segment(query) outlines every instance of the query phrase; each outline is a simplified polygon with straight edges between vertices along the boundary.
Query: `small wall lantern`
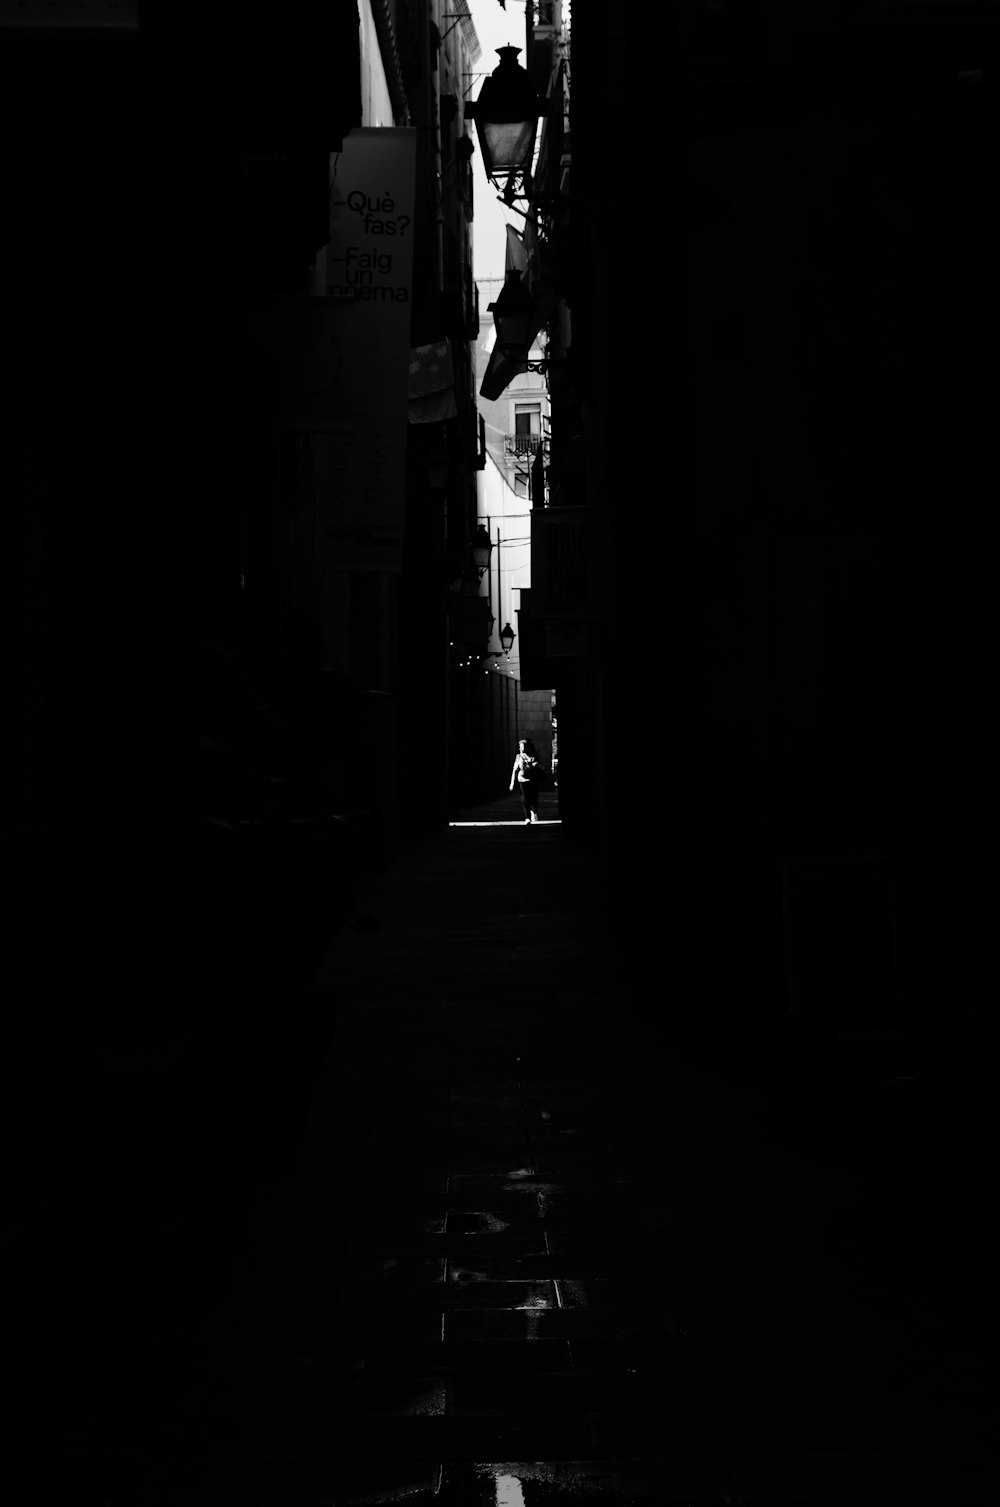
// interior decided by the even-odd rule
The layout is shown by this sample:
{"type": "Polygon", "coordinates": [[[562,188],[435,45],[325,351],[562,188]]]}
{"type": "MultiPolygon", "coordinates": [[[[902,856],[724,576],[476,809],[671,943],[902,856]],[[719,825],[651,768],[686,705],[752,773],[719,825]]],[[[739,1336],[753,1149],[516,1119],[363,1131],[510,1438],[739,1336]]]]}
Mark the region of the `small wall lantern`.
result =
{"type": "Polygon", "coordinates": [[[473,561],[481,577],[489,565],[493,546],[488,532],[484,524],[480,523],[477,528],[471,543],[471,550],[473,561]]]}

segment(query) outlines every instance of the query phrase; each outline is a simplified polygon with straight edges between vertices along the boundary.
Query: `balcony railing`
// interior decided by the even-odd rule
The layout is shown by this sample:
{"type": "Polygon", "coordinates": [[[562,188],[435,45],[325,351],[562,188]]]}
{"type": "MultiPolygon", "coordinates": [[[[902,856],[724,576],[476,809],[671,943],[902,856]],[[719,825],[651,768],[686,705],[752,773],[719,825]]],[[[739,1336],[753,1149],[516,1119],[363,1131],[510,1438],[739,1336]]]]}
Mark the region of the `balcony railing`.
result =
{"type": "Polygon", "coordinates": [[[504,458],[522,458],[535,455],[544,444],[544,436],[537,434],[506,434],[504,438],[504,458]]]}

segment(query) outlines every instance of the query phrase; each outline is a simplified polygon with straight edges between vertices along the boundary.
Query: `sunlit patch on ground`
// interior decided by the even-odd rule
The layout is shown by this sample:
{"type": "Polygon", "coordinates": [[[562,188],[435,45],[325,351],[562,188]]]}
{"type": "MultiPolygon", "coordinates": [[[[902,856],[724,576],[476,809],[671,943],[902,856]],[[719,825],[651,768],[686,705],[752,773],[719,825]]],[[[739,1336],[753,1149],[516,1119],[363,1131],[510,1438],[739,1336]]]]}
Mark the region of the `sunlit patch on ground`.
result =
{"type": "Polygon", "coordinates": [[[516,1476],[507,1474],[498,1474],[495,1478],[495,1497],[496,1507],[524,1507],[524,1498],[521,1484],[516,1476]]]}
{"type": "MultiPolygon", "coordinates": [[[[597,1498],[612,1503],[633,1504],[641,1500],[662,1501],[663,1462],[655,1460],[601,1461],[566,1461],[553,1462],[517,1462],[478,1464],[474,1470],[483,1482],[493,1482],[495,1507],[522,1507],[526,1502],[524,1482],[532,1483],[527,1500],[536,1500],[536,1482],[543,1492],[545,1502],[563,1501],[568,1506],[585,1498],[597,1498]]],[[[682,1467],[677,1473],[677,1496],[671,1491],[670,1500],[684,1501],[694,1499],[684,1490],[686,1473],[682,1467]]],[[[718,1495],[717,1500],[729,1499],[718,1495]]]]}
{"type": "MultiPolygon", "coordinates": [[[[474,827],[522,827],[529,824],[522,819],[513,820],[473,821],[450,821],[448,826],[457,828],[474,827]]],[[[529,825],[542,826],[550,826],[561,825],[561,819],[548,819],[542,818],[537,822],[529,825]]]]}
{"type": "Polygon", "coordinates": [[[484,1233],[497,1233],[505,1231],[509,1228],[508,1222],[487,1211],[470,1211],[465,1212],[466,1233],[471,1234],[477,1231],[484,1233]]]}
{"type": "Polygon", "coordinates": [[[514,1309],[518,1311],[535,1312],[549,1310],[555,1306],[550,1298],[536,1294],[528,1298],[524,1303],[512,1305],[514,1309]]]}

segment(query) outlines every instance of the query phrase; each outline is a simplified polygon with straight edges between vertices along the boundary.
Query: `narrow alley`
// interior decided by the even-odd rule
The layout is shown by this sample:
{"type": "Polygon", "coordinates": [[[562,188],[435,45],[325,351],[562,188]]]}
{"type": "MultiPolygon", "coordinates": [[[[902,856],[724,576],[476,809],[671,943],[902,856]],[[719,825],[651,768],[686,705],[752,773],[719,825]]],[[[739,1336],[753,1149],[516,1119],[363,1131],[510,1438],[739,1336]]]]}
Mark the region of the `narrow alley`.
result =
{"type": "Polygon", "coordinates": [[[610,913],[600,866],[563,836],[554,793],[542,797],[541,824],[525,829],[514,796],[464,814],[461,822],[403,852],[374,885],[322,965],[304,1041],[310,1102],[306,1135],[284,1162],[217,1161],[218,1186],[241,1187],[254,1215],[197,1342],[155,1461],[133,1437],[129,1500],[162,1503],[569,1503],[976,1502],[996,1499],[997,1463],[988,1443],[994,1420],[969,1334],[982,1321],[973,1266],[958,1285],[948,1241],[869,1237],[864,1173],[849,1136],[807,1139],[777,1132],[761,1083],[709,1072],[650,1002],[621,925],[610,913]]]}
{"type": "Polygon", "coordinates": [[[959,1506],[1000,1502],[1000,1306],[994,1208],[1000,1149],[1000,720],[989,710],[997,663],[1000,216],[991,213],[1000,135],[1000,0],[698,0],[630,6],[608,0],[117,0],[0,4],[0,106],[5,112],[8,589],[12,592],[11,963],[3,1025],[5,1362],[10,1474],[59,1507],[571,1507],[959,1506]]]}

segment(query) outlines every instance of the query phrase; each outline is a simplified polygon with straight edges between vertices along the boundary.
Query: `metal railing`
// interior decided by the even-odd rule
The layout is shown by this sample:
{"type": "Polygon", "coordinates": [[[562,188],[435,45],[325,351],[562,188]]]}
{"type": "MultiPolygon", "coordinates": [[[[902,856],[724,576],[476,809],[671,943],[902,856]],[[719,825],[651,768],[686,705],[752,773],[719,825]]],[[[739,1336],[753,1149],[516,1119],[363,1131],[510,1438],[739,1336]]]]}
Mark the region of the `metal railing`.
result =
{"type": "Polygon", "coordinates": [[[504,438],[504,456],[517,458],[535,455],[544,443],[544,437],[540,434],[506,434],[504,438]]]}

